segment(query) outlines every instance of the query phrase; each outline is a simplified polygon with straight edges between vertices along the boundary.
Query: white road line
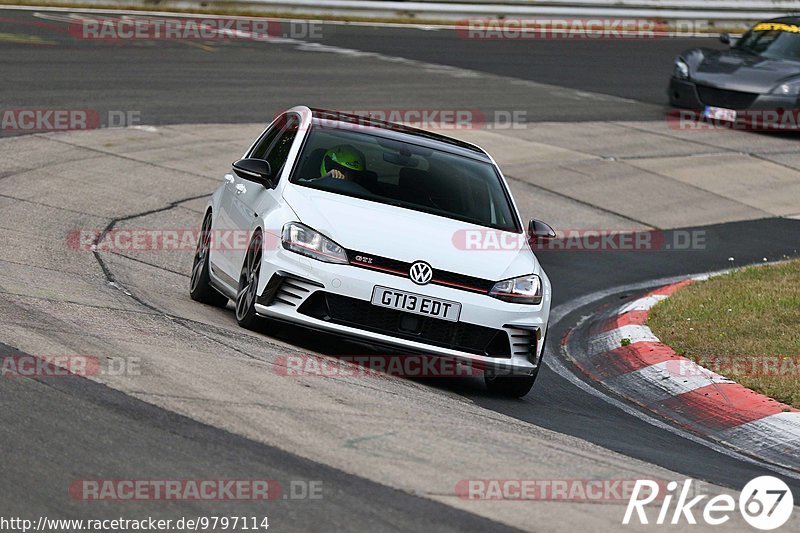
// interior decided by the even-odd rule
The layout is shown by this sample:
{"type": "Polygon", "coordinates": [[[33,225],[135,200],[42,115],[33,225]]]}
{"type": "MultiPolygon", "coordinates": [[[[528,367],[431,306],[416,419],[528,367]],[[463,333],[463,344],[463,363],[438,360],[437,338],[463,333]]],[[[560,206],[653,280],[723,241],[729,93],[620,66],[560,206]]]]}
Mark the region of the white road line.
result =
{"type": "MultiPolygon", "coordinates": [[[[157,11],[130,8],[126,9],[118,9],[83,7],[31,6],[1,5],[0,10],[68,12],[78,12],[100,14],[125,14],[170,17],[216,18],[222,17],[249,20],[261,20],[265,19],[301,23],[308,22],[321,23],[326,25],[417,29],[422,31],[455,30],[464,28],[464,24],[451,24],[373,21],[328,20],[312,16],[302,17],[287,15],[270,16],[266,14],[261,16],[250,16],[233,14],[225,15],[219,15],[203,13],[157,11]]],[[[704,38],[718,40],[718,33],[697,32],[654,31],[651,33],[655,37],[704,38]]],[[[578,34],[594,35],[597,30],[585,29],[578,29],[573,33],[578,34]]],[[[639,35],[635,32],[619,31],[620,35],[639,35]]],[[[742,34],[730,33],[731,37],[738,38],[742,34]]],[[[520,28],[521,33],[535,30],[520,28]]],[[[466,20],[477,18],[466,16],[466,20]]],[[[480,16],[479,20],[487,17],[480,16]]]]}
{"type": "MultiPolygon", "coordinates": [[[[428,62],[396,56],[350,48],[329,45],[305,40],[281,37],[272,37],[252,40],[269,44],[284,44],[295,45],[297,50],[319,53],[328,53],[359,58],[369,58],[381,61],[413,67],[429,73],[445,74],[458,79],[471,78],[480,78],[502,80],[525,87],[542,90],[548,90],[565,98],[570,98],[577,101],[615,102],[620,103],[646,105],[641,102],[627,98],[579,90],[517,78],[488,73],[475,70],[428,62]]],[[[216,17],[212,15],[200,15],[181,13],[169,13],[119,10],[53,9],[37,8],[32,10],[40,18],[49,18],[44,12],[51,11],[73,13],[84,13],[118,15],[153,15],[179,17],[216,17]]],[[[249,17],[234,17],[245,19],[249,17]]]]}

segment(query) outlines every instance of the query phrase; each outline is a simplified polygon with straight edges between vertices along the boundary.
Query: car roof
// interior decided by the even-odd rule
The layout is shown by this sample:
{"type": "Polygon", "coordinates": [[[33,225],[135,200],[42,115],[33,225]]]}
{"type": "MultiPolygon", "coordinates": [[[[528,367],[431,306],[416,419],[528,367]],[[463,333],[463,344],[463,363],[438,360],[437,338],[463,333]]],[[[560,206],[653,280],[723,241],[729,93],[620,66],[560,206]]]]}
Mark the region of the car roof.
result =
{"type": "Polygon", "coordinates": [[[313,123],[318,125],[323,123],[330,128],[332,122],[337,128],[355,131],[369,127],[369,133],[397,141],[406,142],[445,152],[461,155],[486,162],[493,162],[484,150],[476,145],[447,136],[416,128],[396,123],[379,120],[366,116],[310,107],[313,123]]]}
{"type": "Polygon", "coordinates": [[[800,25],[800,16],[796,15],[791,15],[789,16],[785,16],[764,20],[756,24],[763,23],[784,23],[791,24],[800,25]]]}

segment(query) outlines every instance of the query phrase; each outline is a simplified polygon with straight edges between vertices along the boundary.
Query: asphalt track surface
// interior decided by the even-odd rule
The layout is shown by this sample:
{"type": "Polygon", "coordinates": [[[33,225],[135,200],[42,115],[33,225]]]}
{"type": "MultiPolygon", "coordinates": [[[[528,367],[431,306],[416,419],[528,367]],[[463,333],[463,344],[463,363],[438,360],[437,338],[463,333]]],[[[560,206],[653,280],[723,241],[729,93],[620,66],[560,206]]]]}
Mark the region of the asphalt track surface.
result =
{"type": "MultiPolygon", "coordinates": [[[[301,102],[332,108],[418,108],[423,100],[426,108],[439,109],[525,110],[528,120],[613,120],[660,118],[665,100],[665,88],[674,54],[696,45],[723,46],[711,39],[555,40],[470,40],[451,30],[430,31],[356,26],[323,25],[320,38],[307,38],[296,48],[244,41],[188,42],[153,41],[101,42],[73,38],[61,16],[32,17],[30,12],[0,11],[4,71],[8,73],[0,82],[5,106],[33,104],[54,108],[80,105],[99,110],[136,110],[145,124],[244,122],[268,121],[275,112],[301,102]],[[350,69],[337,58],[336,48],[398,57],[423,63],[414,79],[387,79],[385,73],[350,69]],[[457,84],[435,89],[424,81],[428,72],[425,63],[498,75],[497,81],[481,99],[457,84]],[[574,96],[560,88],[604,94],[615,97],[602,103],[574,96]],[[522,80],[545,85],[521,93],[506,90],[509,80],[522,80]]],[[[294,29],[288,23],[275,30],[276,38],[313,32],[318,28],[294,29]]]]}
{"type": "MultiPolygon", "coordinates": [[[[298,102],[335,108],[406,107],[454,108],[472,106],[487,110],[526,110],[529,120],[644,120],[662,117],[664,85],[674,53],[700,43],[717,46],[710,40],[666,39],[648,41],[502,42],[477,43],[459,38],[451,32],[324,25],[323,45],[382,54],[420,62],[418,79],[393,79],[390,71],[360,72],[338,68],[339,51],[264,46],[256,43],[100,43],[77,41],[58,29],[60,22],[34,18],[30,12],[0,10],[0,71],[0,103],[3,108],[90,108],[100,110],[137,110],[145,124],[266,122],[278,111],[298,102]],[[425,85],[431,63],[498,76],[479,98],[454,84],[445,88],[425,85]],[[521,98],[518,79],[534,83],[522,86],[531,98],[521,98]],[[580,96],[586,90],[609,99],[580,96]]],[[[500,530],[503,525],[428,499],[409,494],[169,412],[85,379],[48,379],[0,380],[0,433],[6,458],[1,478],[4,515],[80,516],[86,513],[85,505],[64,500],[64,486],[81,475],[130,477],[321,479],[327,491],[323,501],[275,502],[269,513],[298,529],[333,528],[359,530],[500,530]]],[[[485,408],[543,428],[580,438],[618,453],[732,489],[770,470],[732,458],[648,424],[583,391],[545,365],[533,393],[520,402],[491,398],[479,384],[432,383],[428,385],[458,394],[485,408]]],[[[710,239],[705,252],[602,253],[540,253],[540,257],[554,284],[554,307],[602,290],[667,277],[719,269],[733,255],[739,265],[796,254],[800,235],[800,221],[775,218],[703,227],[710,239]]],[[[558,357],[558,341],[579,318],[599,305],[632,295],[626,291],[572,310],[550,329],[547,357],[558,357]]],[[[294,345],[330,353],[353,353],[353,346],[327,339],[310,341],[305,333],[288,328],[281,337],[294,345]]],[[[187,503],[159,511],[145,504],[129,504],[125,513],[204,514],[201,506],[187,503]]],[[[216,514],[252,514],[253,508],[226,502],[216,514]]],[[[119,508],[101,502],[92,507],[92,515],[113,515],[119,508]]],[[[19,353],[14,347],[1,345],[0,354],[19,353]]],[[[800,483],[787,479],[797,495],[800,483]]]]}

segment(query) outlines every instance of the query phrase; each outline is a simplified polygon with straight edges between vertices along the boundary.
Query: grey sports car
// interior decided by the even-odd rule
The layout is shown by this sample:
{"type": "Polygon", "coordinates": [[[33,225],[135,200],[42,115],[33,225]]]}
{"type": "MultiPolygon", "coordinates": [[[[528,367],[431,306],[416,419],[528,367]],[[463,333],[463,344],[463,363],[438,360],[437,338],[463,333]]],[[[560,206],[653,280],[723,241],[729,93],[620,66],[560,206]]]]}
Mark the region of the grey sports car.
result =
{"type": "Polygon", "coordinates": [[[730,44],[730,48],[722,51],[705,48],[696,48],[688,50],[676,57],[668,92],[671,105],[675,107],[696,110],[706,119],[733,122],[746,117],[760,116],[761,120],[785,121],[787,115],[796,119],[800,94],[800,17],[783,17],[758,23],[734,42],[726,33],[719,36],[722,42],[730,44]]]}

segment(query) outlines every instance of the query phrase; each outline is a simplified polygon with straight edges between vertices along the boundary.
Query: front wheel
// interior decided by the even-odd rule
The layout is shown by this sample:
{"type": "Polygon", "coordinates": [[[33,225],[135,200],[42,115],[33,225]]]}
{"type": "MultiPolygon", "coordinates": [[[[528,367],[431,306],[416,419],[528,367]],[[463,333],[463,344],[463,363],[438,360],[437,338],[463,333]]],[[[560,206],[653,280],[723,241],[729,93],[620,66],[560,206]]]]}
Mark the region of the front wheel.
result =
{"type": "Polygon", "coordinates": [[[535,370],[531,376],[497,376],[487,373],[484,376],[485,383],[489,392],[495,395],[508,397],[519,398],[523,397],[529,393],[535,382],[543,362],[545,348],[546,332],[542,340],[542,355],[535,370]]]}
{"type": "Polygon", "coordinates": [[[495,395],[516,398],[520,398],[528,394],[533,386],[536,380],[538,372],[538,367],[532,376],[491,376],[487,374],[484,378],[485,383],[489,392],[495,395]]]}
{"type": "Polygon", "coordinates": [[[228,301],[227,297],[220,293],[210,285],[209,270],[209,255],[211,235],[212,215],[210,211],[204,218],[192,266],[190,288],[190,296],[193,300],[210,305],[218,307],[225,307],[228,301]]]}
{"type": "Polygon", "coordinates": [[[255,308],[263,248],[263,239],[260,231],[257,231],[250,242],[241,271],[236,301],[236,318],[239,325],[248,329],[253,329],[256,325],[258,319],[255,308]]]}

